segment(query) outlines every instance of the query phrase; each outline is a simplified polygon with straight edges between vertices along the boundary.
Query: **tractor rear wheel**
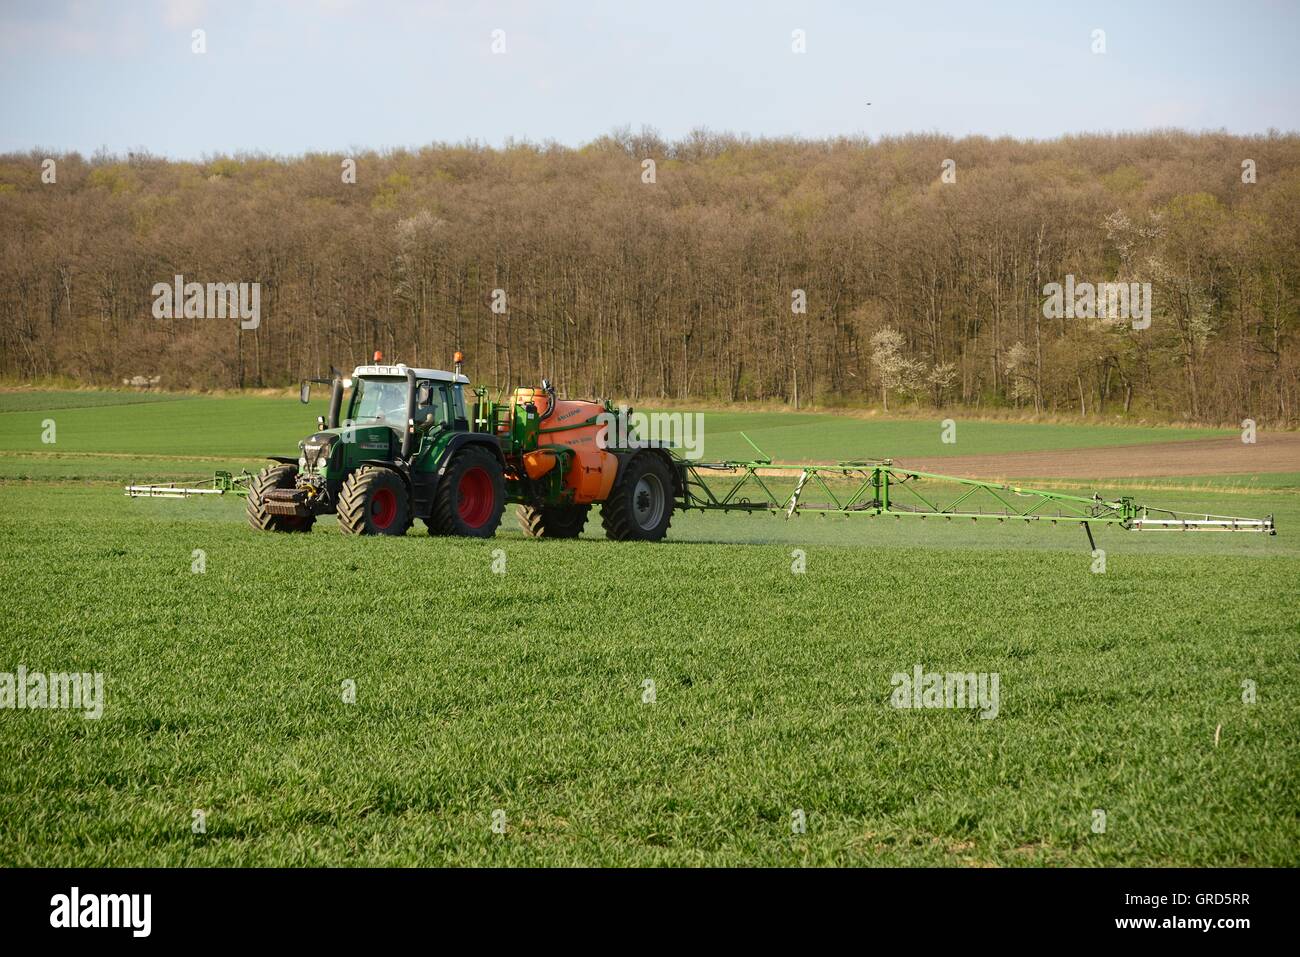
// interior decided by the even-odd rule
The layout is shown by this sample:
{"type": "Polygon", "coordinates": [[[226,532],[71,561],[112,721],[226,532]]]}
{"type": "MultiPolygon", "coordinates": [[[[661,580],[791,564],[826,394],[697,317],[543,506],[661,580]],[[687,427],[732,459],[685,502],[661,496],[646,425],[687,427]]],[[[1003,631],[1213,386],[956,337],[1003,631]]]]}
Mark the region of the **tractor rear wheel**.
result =
{"type": "Polygon", "coordinates": [[[455,455],[436,491],[428,526],[431,535],[453,535],[484,538],[492,537],[500,524],[505,504],[504,478],[500,462],[485,448],[470,444],[455,455]]]}
{"type": "Polygon", "coordinates": [[[358,468],[345,480],[339,495],[337,514],[341,530],[348,534],[404,535],[412,523],[409,498],[404,481],[396,472],[387,468],[365,465],[358,468]]]}
{"type": "Polygon", "coordinates": [[[614,540],[659,541],[666,535],[671,521],[673,505],[673,481],[668,467],[659,454],[652,452],[645,452],[635,455],[620,466],[620,472],[607,500],[602,507],[602,523],[608,538],[614,540]]]}
{"type": "Polygon", "coordinates": [[[587,522],[590,505],[578,505],[543,507],[520,505],[517,508],[517,517],[520,525],[526,535],[535,538],[578,538],[587,522]]]}
{"type": "Polygon", "coordinates": [[[314,524],[316,516],[288,516],[272,514],[267,510],[264,497],[266,492],[272,489],[292,489],[296,483],[298,469],[296,465],[284,464],[266,467],[250,482],[246,503],[246,514],[249,525],[257,530],[279,532],[309,532],[314,524]]]}

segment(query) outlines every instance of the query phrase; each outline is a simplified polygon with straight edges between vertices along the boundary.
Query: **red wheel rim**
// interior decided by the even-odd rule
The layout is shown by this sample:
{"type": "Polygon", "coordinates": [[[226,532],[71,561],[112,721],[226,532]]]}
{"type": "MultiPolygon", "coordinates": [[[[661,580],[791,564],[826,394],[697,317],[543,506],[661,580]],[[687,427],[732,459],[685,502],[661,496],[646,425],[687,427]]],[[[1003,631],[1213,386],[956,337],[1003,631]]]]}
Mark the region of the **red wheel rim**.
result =
{"type": "Polygon", "coordinates": [[[459,482],[457,510],[460,518],[468,527],[475,528],[483,526],[489,519],[494,503],[494,493],[491,480],[486,470],[480,467],[473,467],[464,472],[459,482]]]}
{"type": "Polygon", "coordinates": [[[375,491],[371,499],[370,511],[371,523],[375,528],[384,529],[390,527],[395,519],[397,511],[397,499],[393,490],[386,488],[380,488],[375,491]]]}

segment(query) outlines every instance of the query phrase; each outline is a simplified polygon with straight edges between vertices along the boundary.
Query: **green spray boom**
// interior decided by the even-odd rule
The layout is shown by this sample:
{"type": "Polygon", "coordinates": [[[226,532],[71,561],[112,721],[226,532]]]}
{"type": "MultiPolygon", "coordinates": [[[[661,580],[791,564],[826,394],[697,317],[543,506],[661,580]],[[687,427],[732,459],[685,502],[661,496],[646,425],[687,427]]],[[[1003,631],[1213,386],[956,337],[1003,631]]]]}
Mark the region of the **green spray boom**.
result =
{"type": "Polygon", "coordinates": [[[1092,544],[1091,524],[1112,525],[1131,530],[1162,531],[1251,531],[1277,534],[1273,517],[1249,518],[1176,511],[1137,504],[1131,497],[1108,499],[1098,494],[1087,496],[944,475],[903,468],[889,460],[840,462],[833,464],[776,464],[743,433],[741,435],[761,457],[753,460],[704,463],[680,460],[684,476],[684,509],[784,513],[787,519],[801,513],[926,518],[1038,522],[1079,522],[1085,529],[1092,544]],[[765,478],[795,477],[793,491],[775,492],[765,478]],[[724,487],[716,492],[704,478],[704,473],[728,473],[724,487]],[[807,503],[803,495],[811,488],[825,500],[807,503]],[[837,479],[840,484],[837,492],[830,484],[837,479]]]}

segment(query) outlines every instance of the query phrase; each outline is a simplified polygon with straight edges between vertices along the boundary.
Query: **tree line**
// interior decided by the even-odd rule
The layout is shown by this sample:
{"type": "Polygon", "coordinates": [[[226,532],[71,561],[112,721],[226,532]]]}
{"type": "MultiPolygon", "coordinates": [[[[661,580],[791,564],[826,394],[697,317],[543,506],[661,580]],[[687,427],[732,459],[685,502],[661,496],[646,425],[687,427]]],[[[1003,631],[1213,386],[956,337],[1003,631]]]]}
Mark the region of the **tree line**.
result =
{"type": "Polygon", "coordinates": [[[1292,424],[1300,417],[1300,136],[1162,131],[1030,141],[921,135],[875,139],[751,139],[702,131],[669,143],[650,130],[618,130],[577,149],[548,143],[448,144],[379,153],[212,157],[200,162],[170,161],[147,154],[0,155],[0,374],[15,380],[64,377],[107,386],[141,375],[173,389],[275,387],[366,361],[377,348],[390,360],[445,368],[460,348],[472,379],[498,390],[550,378],[567,394],[630,399],[995,408],[1292,424]],[[157,286],[184,283],[258,284],[259,322],[157,313],[157,286]],[[1148,323],[1116,312],[1115,288],[1147,290],[1148,323]],[[1059,290],[1098,286],[1101,305],[1061,313],[1059,290]]]}

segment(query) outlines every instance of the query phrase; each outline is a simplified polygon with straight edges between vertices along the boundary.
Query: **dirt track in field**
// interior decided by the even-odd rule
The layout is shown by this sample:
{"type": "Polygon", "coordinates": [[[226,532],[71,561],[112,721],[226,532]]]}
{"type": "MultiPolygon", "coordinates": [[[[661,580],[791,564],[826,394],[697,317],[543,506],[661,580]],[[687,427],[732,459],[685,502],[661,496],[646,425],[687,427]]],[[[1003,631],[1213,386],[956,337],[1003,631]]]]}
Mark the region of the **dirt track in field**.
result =
{"type": "Polygon", "coordinates": [[[1256,444],[1244,444],[1238,436],[1220,438],[1099,448],[935,457],[912,457],[895,460],[895,464],[907,468],[965,477],[993,479],[1018,478],[1124,478],[1213,475],[1274,472],[1300,472],[1300,433],[1257,434],[1256,444]]]}

